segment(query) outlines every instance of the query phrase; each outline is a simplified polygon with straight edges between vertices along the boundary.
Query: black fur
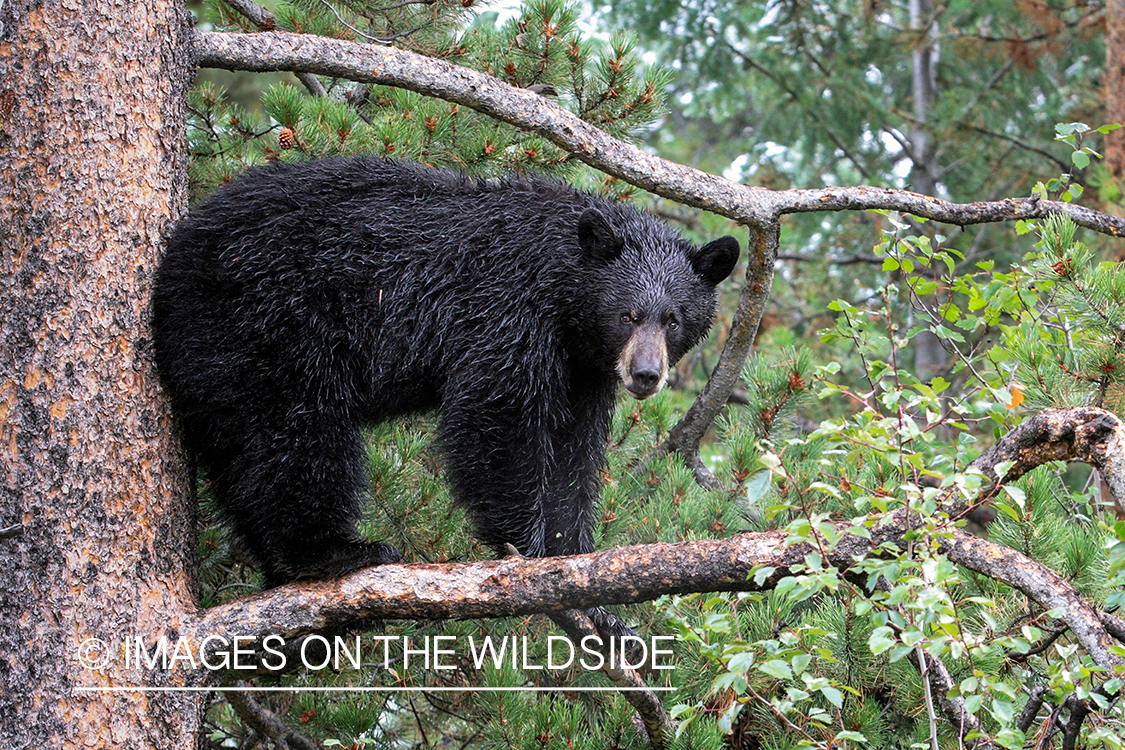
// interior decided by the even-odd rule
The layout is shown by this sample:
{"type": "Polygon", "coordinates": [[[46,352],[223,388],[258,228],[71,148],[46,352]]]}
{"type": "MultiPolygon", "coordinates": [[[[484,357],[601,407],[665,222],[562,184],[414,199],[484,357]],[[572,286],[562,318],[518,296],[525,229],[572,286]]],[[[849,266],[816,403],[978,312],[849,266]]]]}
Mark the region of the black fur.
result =
{"type": "Polygon", "coordinates": [[[729,236],[698,249],[644,213],[543,179],[474,180],[408,163],[371,159],[336,159],[256,169],[219,191],[177,225],[158,271],[153,299],[155,353],[160,374],[183,421],[188,447],[198,455],[235,529],[261,563],[270,586],[300,577],[325,577],[400,558],[393,546],[359,542],[353,527],[365,489],[359,427],[416,411],[440,409],[440,439],[453,492],[470,510],[481,538],[498,549],[508,542],[526,557],[588,552],[609,416],[614,403],[619,353],[632,332],[631,313],[664,325],[670,364],[703,338],[713,318],[716,284],[733,270],[739,245],[729,236]]]}

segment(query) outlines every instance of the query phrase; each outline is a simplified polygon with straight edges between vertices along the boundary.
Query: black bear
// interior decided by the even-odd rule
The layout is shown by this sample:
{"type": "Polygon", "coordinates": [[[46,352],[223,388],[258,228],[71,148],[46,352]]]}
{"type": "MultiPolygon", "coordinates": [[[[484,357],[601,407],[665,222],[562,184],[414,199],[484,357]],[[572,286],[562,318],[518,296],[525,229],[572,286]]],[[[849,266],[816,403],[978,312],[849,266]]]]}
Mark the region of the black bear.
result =
{"type": "Polygon", "coordinates": [[[660,391],[669,367],[706,334],[714,313],[717,284],[731,273],[739,255],[738,241],[727,236],[697,248],[669,228],[637,210],[540,177],[479,180],[400,161],[353,157],[255,168],[194,209],[175,227],[157,272],[153,300],[153,342],[158,371],[182,420],[186,442],[206,469],[220,504],[263,569],[268,586],[299,578],[333,577],[357,568],[400,559],[392,545],[358,541],[353,527],[365,492],[361,426],[413,412],[438,409],[446,472],[456,498],[468,507],[481,539],[498,549],[510,544],[527,557],[591,552],[593,513],[617,381],[638,399],[660,391]]]}

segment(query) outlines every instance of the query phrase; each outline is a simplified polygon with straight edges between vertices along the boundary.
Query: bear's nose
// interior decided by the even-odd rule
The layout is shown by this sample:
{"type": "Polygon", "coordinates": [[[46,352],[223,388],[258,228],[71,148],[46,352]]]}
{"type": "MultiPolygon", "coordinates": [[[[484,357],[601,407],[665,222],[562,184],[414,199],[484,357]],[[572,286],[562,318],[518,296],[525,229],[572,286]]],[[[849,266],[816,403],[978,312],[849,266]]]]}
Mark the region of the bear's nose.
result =
{"type": "Polygon", "coordinates": [[[638,391],[649,392],[654,391],[661,378],[661,372],[653,367],[649,366],[634,367],[630,374],[635,385],[638,391]]]}

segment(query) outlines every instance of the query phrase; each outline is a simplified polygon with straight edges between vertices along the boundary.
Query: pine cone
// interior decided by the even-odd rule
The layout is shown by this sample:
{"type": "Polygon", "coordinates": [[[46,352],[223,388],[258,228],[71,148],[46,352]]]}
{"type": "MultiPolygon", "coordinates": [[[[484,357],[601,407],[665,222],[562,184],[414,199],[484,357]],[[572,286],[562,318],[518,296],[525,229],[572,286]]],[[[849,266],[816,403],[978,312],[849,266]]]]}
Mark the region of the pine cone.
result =
{"type": "Polygon", "coordinates": [[[277,139],[279,148],[283,150],[291,149],[295,144],[296,138],[293,129],[288,127],[284,127],[279,131],[277,139]]]}

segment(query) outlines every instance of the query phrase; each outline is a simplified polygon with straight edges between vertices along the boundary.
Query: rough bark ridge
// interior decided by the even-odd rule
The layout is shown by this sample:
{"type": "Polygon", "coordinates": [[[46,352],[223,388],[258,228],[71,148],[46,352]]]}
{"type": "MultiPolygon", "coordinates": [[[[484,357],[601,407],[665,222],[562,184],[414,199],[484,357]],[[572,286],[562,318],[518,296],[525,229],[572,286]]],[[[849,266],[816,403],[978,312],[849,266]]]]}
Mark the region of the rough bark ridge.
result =
{"type": "MultiPolygon", "coordinates": [[[[103,0],[18,0],[4,5],[0,43],[0,286],[0,526],[11,531],[0,544],[0,747],[191,747],[201,724],[196,696],[75,693],[80,686],[163,681],[160,673],[85,670],[78,657],[80,644],[92,637],[115,643],[122,635],[167,633],[191,611],[195,514],[183,459],[174,441],[169,413],[150,366],[147,339],[149,278],[162,242],[161,231],[187,198],[183,106],[192,71],[184,9],[180,0],[147,0],[125,4],[103,0]]],[[[88,657],[103,653],[92,643],[88,657]]]]}

